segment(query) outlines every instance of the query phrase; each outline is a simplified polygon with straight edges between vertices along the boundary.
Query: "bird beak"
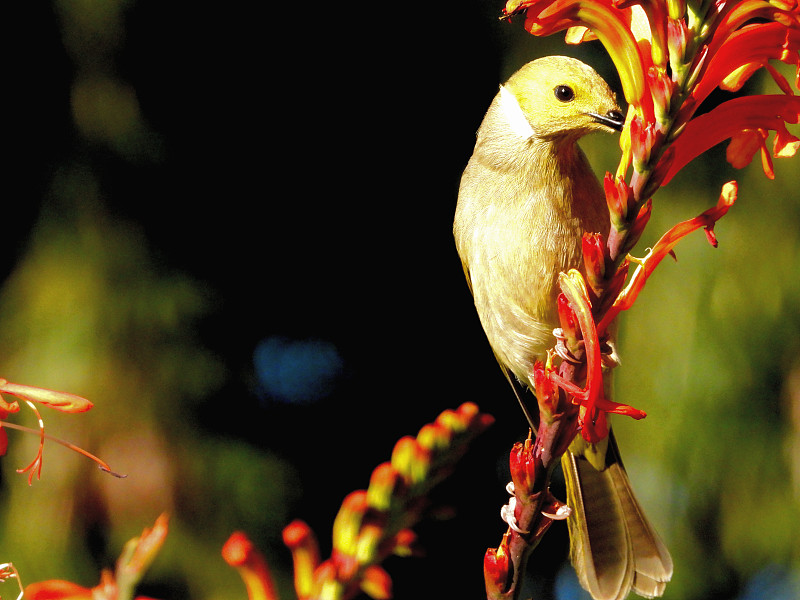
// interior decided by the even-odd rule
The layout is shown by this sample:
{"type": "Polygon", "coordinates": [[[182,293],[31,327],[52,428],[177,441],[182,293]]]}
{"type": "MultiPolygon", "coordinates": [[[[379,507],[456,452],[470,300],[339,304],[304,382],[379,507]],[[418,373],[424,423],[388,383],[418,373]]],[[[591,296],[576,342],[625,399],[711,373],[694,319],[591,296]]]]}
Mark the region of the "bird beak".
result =
{"type": "Polygon", "coordinates": [[[595,113],[585,113],[597,122],[607,126],[617,131],[621,132],[625,123],[625,117],[619,110],[612,110],[605,114],[607,115],[602,115],[595,113]]]}

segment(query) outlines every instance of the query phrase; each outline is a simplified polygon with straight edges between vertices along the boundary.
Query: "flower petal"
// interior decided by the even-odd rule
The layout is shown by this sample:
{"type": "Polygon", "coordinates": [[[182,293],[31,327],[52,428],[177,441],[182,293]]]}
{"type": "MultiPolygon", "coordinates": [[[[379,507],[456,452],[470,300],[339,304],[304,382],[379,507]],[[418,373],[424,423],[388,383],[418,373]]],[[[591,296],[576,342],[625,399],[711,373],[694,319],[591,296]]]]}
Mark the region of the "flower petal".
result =
{"type": "Polygon", "coordinates": [[[295,520],[283,529],[283,541],[292,553],[295,590],[300,599],[309,597],[314,585],[314,573],[320,563],[319,551],[316,537],[308,525],[300,520],[295,520]]]}
{"type": "MultiPolygon", "coordinates": [[[[63,412],[77,413],[87,411],[94,406],[88,399],[69,393],[57,391],[31,386],[7,382],[6,380],[0,380],[0,392],[4,392],[15,396],[21,399],[40,403],[63,412]]],[[[0,408],[8,410],[8,405],[3,406],[1,403],[0,408]]]]}
{"type": "Polygon", "coordinates": [[[277,600],[277,594],[265,559],[243,532],[234,532],[222,547],[222,556],[227,563],[237,569],[245,584],[249,600],[277,600]]]}
{"type": "Polygon", "coordinates": [[[766,149],[765,141],[768,136],[768,131],[761,129],[748,129],[735,134],[731,137],[731,141],[726,150],[726,158],[731,165],[736,168],[742,168],[748,165],[756,152],[760,152],[762,156],[762,162],[765,173],[769,179],[774,179],[774,172],[772,168],[772,164],[766,149]]]}
{"type": "MultiPolygon", "coordinates": [[[[671,254],[676,244],[684,237],[690,233],[702,227],[708,232],[712,232],[716,222],[725,215],[737,199],[738,187],[734,180],[724,185],[716,205],[696,217],[682,222],[674,226],[663,235],[636,269],[627,286],[618,296],[613,305],[608,311],[601,322],[599,329],[605,327],[622,311],[631,307],[653,271],[666,256],[671,254]]],[[[709,236],[709,240],[715,246],[716,238],[709,236]]]]}
{"type": "MultiPolygon", "coordinates": [[[[785,122],[797,124],[800,120],[800,97],[780,95],[757,95],[732,99],[720,105],[708,113],[696,117],[689,122],[671,146],[672,151],[669,156],[671,160],[661,185],[665,185],[689,162],[713,146],[746,130],[773,130],[781,132],[785,129],[785,122]]],[[[742,155],[734,154],[738,159],[742,155]]],[[[792,142],[784,136],[788,143],[792,142]]]]}
{"type": "Polygon", "coordinates": [[[724,43],[716,50],[710,48],[696,85],[692,91],[691,96],[694,109],[718,86],[728,78],[733,77],[727,84],[730,89],[738,89],[752,73],[772,59],[792,64],[798,64],[797,54],[800,49],[800,30],[788,28],[780,23],[762,23],[746,26],[728,36],[724,43]]]}
{"type": "Polygon", "coordinates": [[[29,584],[25,589],[25,596],[26,600],[92,600],[92,590],[71,582],[62,580],[50,580],[29,584]]]}

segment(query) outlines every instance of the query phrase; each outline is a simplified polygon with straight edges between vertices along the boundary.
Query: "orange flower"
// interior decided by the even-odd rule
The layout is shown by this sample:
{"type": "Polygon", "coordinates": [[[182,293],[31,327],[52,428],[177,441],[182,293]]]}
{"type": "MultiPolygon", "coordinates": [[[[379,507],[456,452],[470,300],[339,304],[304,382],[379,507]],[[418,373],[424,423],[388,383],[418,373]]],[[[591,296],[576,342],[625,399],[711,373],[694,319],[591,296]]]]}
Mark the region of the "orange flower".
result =
{"type": "Polygon", "coordinates": [[[664,234],[644,259],[640,263],[626,288],[620,293],[611,309],[606,313],[597,329],[603,330],[612,322],[621,311],[626,310],[632,306],[651,273],[666,256],[672,254],[674,248],[682,238],[701,227],[705,229],[708,240],[716,248],[717,240],[713,230],[717,221],[725,215],[736,200],[738,189],[736,182],[731,181],[724,185],[716,206],[706,211],[694,218],[677,224],[664,234]]]}
{"type": "Polygon", "coordinates": [[[237,569],[245,584],[249,600],[277,600],[277,596],[265,559],[243,532],[234,532],[222,547],[222,556],[226,562],[237,569]]]}
{"type": "MultiPolygon", "coordinates": [[[[168,528],[168,516],[163,514],[157,518],[153,527],[144,529],[142,535],[127,542],[119,559],[114,573],[106,569],[102,571],[99,584],[93,588],[87,588],[71,582],[62,580],[50,580],[31,584],[25,587],[24,597],[30,600],[116,600],[133,597],[133,590],[163,544],[168,528]]],[[[144,596],[138,596],[133,600],[154,600],[144,596]]]]}
{"type": "Polygon", "coordinates": [[[295,520],[283,530],[284,543],[292,550],[295,589],[300,600],[311,598],[345,599],[354,597],[362,592],[377,600],[384,600],[391,596],[391,578],[378,564],[391,554],[404,556],[413,553],[416,537],[409,527],[421,517],[431,487],[448,474],[454,460],[463,453],[467,442],[491,424],[492,418],[480,412],[476,404],[464,403],[457,410],[444,410],[434,422],[423,426],[416,437],[406,435],[396,443],[390,461],[382,463],[373,471],[367,490],[356,490],[346,496],[335,518],[333,526],[333,546],[330,558],[320,561],[317,539],[312,530],[303,521],[295,520]]]}
{"type": "Polygon", "coordinates": [[[117,477],[124,477],[111,470],[107,463],[86,451],[72,444],[45,434],[43,421],[34,402],[63,412],[76,413],[86,412],[93,407],[92,403],[85,398],[65,392],[61,392],[37,387],[11,383],[4,379],[0,378],[0,392],[11,394],[24,401],[37,416],[39,427],[38,432],[22,426],[4,421],[9,414],[18,412],[20,407],[17,401],[7,402],[0,394],[0,457],[6,453],[8,441],[5,427],[38,434],[40,442],[37,454],[28,466],[16,471],[20,473],[29,472],[28,481],[30,486],[34,476],[40,479],[43,460],[43,448],[45,439],[50,439],[83,455],[97,463],[101,469],[117,477]]]}
{"type": "Polygon", "coordinates": [[[57,580],[51,580],[43,582],[31,584],[27,586],[24,596],[30,600],[92,600],[92,589],[83,587],[69,581],[57,580]]]}
{"type": "Polygon", "coordinates": [[[574,403],[580,405],[579,423],[582,436],[591,443],[598,442],[608,435],[605,413],[609,412],[629,416],[637,420],[647,416],[644,412],[624,404],[611,401],[605,397],[603,384],[601,352],[597,329],[595,325],[587,290],[583,277],[579,271],[572,269],[566,274],[562,273],[559,278],[559,283],[579,324],[586,354],[586,382],[585,389],[551,371],[550,376],[554,382],[572,396],[574,403]]]}
{"type": "Polygon", "coordinates": [[[508,589],[511,583],[511,576],[512,570],[510,562],[509,549],[509,533],[505,533],[503,537],[500,545],[497,549],[491,548],[487,549],[484,559],[484,574],[487,594],[487,598],[501,597],[508,589]]]}
{"type": "MultiPolygon", "coordinates": [[[[734,166],[741,167],[749,163],[755,150],[759,149],[764,142],[756,146],[744,143],[742,132],[765,130],[773,130],[777,132],[773,155],[783,157],[794,155],[798,147],[798,139],[790,134],[786,128],[785,123],[797,124],[800,120],[800,97],[781,95],[760,95],[742,97],[727,101],[708,113],[696,117],[690,121],[671,146],[672,154],[661,161],[660,167],[666,172],[661,185],[666,185],[687,163],[713,146],[727,139],[739,138],[728,157],[734,166]]],[[[765,169],[766,175],[771,176],[771,169],[765,169]]]]}
{"type": "MultiPolygon", "coordinates": [[[[77,395],[31,386],[11,383],[4,379],[0,378],[0,392],[4,392],[26,401],[36,402],[63,412],[75,413],[86,412],[94,406],[90,401],[77,395]]],[[[17,401],[7,404],[0,396],[0,407],[10,412],[16,412],[20,409],[17,401]]]]}
{"type": "Polygon", "coordinates": [[[693,109],[697,107],[717,86],[730,91],[738,90],[756,69],[766,65],[769,60],[780,60],[788,64],[800,65],[800,57],[798,53],[800,46],[800,30],[788,28],[780,23],[774,22],[749,25],[726,36],[723,43],[716,46],[709,46],[708,55],[701,68],[697,83],[690,95],[693,109]]]}

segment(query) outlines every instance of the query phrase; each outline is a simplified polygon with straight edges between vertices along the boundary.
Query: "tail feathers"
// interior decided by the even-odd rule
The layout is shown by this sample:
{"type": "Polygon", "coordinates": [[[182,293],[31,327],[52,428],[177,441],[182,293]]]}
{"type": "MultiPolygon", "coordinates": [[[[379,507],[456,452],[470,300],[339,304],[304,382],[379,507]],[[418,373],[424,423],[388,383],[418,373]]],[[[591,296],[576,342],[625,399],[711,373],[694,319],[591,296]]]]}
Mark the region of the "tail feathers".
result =
{"type": "Polygon", "coordinates": [[[633,590],[645,598],[652,598],[661,596],[673,572],[673,564],[670,554],[658,535],[649,523],[633,493],[627,474],[619,462],[606,469],[615,485],[617,494],[626,516],[625,520],[631,541],[635,571],[633,590]]]}
{"type": "Polygon", "coordinates": [[[639,595],[649,598],[661,596],[672,574],[672,561],[666,548],[647,520],[633,493],[626,473],[621,463],[615,459],[616,447],[612,442],[606,468],[599,472],[585,458],[566,452],[562,460],[567,483],[568,502],[573,511],[568,521],[571,543],[571,559],[582,586],[590,592],[594,600],[624,600],[632,589],[639,595]]]}

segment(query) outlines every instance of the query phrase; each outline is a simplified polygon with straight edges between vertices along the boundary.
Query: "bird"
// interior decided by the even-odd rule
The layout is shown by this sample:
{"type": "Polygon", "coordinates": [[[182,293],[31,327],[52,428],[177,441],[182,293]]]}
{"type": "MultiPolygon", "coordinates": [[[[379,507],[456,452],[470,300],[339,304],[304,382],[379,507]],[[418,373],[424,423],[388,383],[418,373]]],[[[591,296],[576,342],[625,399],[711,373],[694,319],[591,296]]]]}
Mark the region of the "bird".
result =
{"type": "MultiPolygon", "coordinates": [[[[480,321],[496,359],[514,387],[534,391],[532,367],[536,361],[545,361],[556,340],[552,331],[559,326],[557,307],[559,273],[575,269],[583,271],[582,242],[584,231],[608,236],[611,220],[602,188],[577,141],[588,133],[623,131],[625,118],[610,87],[595,70],[576,58],[550,55],[525,64],[501,85],[478,129],[474,149],[461,178],[453,227],[455,242],[480,321]]],[[[622,600],[632,591],[647,598],[661,596],[673,570],[671,555],[646,517],[633,492],[612,433],[602,443],[588,444],[579,433],[561,459],[567,487],[567,502],[572,511],[568,519],[571,560],[582,586],[597,600],[622,600]]]]}

